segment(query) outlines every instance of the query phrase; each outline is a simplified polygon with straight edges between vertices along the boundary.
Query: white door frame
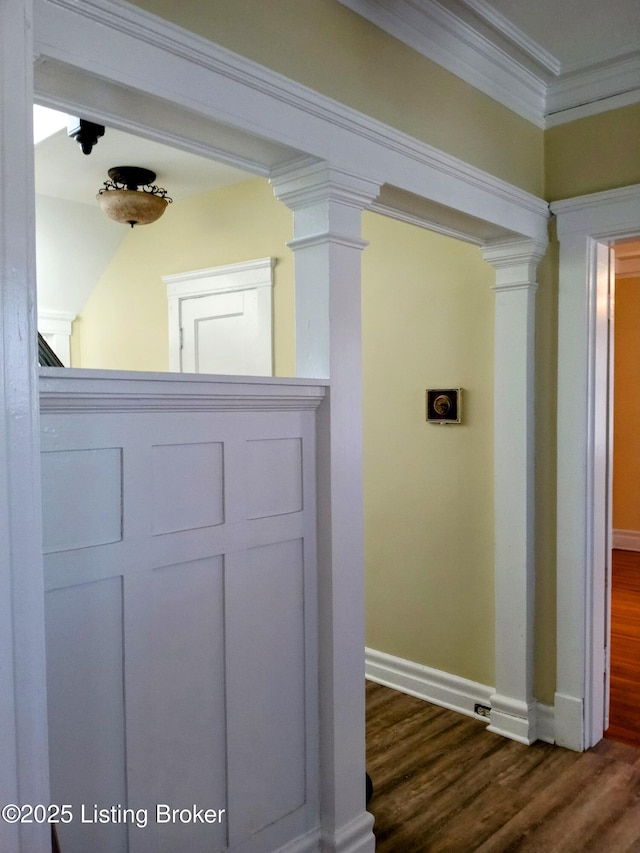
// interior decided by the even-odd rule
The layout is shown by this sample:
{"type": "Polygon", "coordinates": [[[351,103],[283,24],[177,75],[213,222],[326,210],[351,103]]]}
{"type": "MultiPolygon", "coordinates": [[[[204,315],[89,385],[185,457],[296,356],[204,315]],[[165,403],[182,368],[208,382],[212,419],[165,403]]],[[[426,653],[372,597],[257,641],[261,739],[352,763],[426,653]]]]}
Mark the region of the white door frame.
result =
{"type": "Polygon", "coordinates": [[[551,210],[556,215],[560,252],[558,352],[557,571],[557,683],[555,699],[556,743],[579,751],[588,748],[602,739],[605,722],[605,684],[607,633],[605,577],[610,537],[608,511],[609,419],[609,345],[608,324],[609,302],[609,248],[615,240],[640,234],[640,184],[552,203],[551,210]]]}
{"type": "Polygon", "coordinates": [[[167,292],[169,327],[169,365],[172,372],[184,372],[183,361],[183,302],[191,298],[224,293],[254,292],[257,303],[257,323],[255,348],[260,355],[260,372],[256,375],[273,376],[272,311],[273,272],[277,259],[269,257],[162,276],[167,292]]]}

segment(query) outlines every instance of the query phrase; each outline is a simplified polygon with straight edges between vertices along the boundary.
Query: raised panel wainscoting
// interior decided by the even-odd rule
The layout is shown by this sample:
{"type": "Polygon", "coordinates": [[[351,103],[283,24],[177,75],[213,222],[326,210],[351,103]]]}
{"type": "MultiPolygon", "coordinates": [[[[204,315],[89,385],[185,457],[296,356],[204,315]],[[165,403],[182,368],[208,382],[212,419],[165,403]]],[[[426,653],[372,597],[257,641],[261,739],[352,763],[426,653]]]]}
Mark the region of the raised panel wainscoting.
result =
{"type": "Polygon", "coordinates": [[[280,850],[293,836],[301,839],[296,850],[318,849],[317,603],[315,477],[316,411],[326,391],[321,384],[291,380],[209,380],[196,377],[44,370],[41,376],[41,403],[49,726],[52,802],[72,804],[74,822],[58,827],[61,849],[102,853],[152,853],[280,850]],[[215,822],[158,819],[157,807],[215,810],[215,822]],[[101,824],[98,809],[115,810],[116,819],[101,824]]]}

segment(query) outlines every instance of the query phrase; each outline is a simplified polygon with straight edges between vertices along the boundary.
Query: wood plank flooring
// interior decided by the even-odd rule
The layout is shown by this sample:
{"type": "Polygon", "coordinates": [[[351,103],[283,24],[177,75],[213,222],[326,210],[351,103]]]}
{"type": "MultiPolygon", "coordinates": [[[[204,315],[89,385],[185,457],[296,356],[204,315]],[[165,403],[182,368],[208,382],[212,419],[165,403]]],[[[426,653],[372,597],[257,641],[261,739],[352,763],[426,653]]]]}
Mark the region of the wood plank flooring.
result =
{"type": "Polygon", "coordinates": [[[486,731],[486,724],[368,681],[367,686],[367,769],[373,780],[374,794],[367,808],[375,816],[376,853],[516,853],[640,853],[640,750],[607,739],[583,754],[542,743],[527,747],[486,731]]]}
{"type": "Polygon", "coordinates": [[[605,737],[640,748],[640,552],[614,550],[612,562],[612,586],[610,720],[605,737]]]}

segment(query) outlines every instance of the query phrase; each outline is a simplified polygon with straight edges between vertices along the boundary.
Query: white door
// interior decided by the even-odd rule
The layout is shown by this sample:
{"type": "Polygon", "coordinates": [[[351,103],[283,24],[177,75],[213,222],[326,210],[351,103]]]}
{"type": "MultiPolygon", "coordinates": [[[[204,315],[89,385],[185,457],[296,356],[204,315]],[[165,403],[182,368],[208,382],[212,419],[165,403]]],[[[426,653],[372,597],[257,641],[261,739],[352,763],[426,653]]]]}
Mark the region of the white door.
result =
{"type": "Polygon", "coordinates": [[[164,277],[169,304],[170,369],[181,372],[217,374],[273,376],[271,292],[273,260],[268,258],[249,262],[199,270],[164,277]]]}
{"type": "Polygon", "coordinates": [[[181,363],[181,372],[219,374],[269,375],[271,371],[270,353],[263,354],[258,326],[257,297],[255,290],[221,293],[182,299],[180,308],[182,336],[181,363]]]}

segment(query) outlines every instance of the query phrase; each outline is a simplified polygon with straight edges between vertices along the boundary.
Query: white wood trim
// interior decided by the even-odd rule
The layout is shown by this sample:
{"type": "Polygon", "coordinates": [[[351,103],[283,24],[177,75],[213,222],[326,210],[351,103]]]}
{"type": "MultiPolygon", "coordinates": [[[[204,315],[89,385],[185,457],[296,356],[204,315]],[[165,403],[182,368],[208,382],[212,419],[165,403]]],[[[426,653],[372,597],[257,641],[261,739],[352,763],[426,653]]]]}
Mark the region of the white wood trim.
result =
{"type": "Polygon", "coordinates": [[[616,549],[640,552],[640,531],[632,530],[628,530],[614,529],[612,536],[612,547],[616,549]]]}
{"type": "Polygon", "coordinates": [[[198,295],[203,293],[216,292],[230,292],[242,289],[250,289],[260,287],[273,287],[271,272],[275,266],[275,258],[264,258],[162,276],[163,281],[167,287],[168,294],[173,297],[198,295]]]}
{"type": "Polygon", "coordinates": [[[599,261],[613,240],[640,235],[640,185],[556,202],[550,206],[556,215],[560,250],[558,383],[557,590],[557,683],[555,705],[558,744],[578,750],[591,747],[603,736],[604,710],[598,699],[603,676],[602,663],[605,643],[603,614],[605,606],[604,571],[608,541],[608,513],[605,490],[597,485],[605,481],[610,448],[606,446],[608,407],[606,388],[608,349],[602,342],[608,310],[608,272],[599,261]]]}
{"type": "Polygon", "coordinates": [[[272,320],[272,303],[273,271],[277,260],[270,257],[161,276],[167,290],[170,370],[176,372],[182,372],[181,332],[182,328],[182,300],[202,295],[253,290],[257,292],[258,327],[257,332],[260,336],[260,352],[264,353],[263,363],[268,365],[268,370],[261,370],[260,375],[273,375],[272,320]]]}
{"type": "Polygon", "coordinates": [[[276,853],[315,853],[319,850],[320,836],[320,832],[316,829],[296,839],[277,850],[276,853]]]}
{"type": "MultiPolygon", "coordinates": [[[[341,827],[339,831],[334,832],[322,831],[320,839],[320,852],[325,853],[374,853],[371,844],[371,831],[373,820],[370,814],[366,813],[355,819],[345,826],[341,827]]],[[[358,795],[361,799],[365,799],[365,777],[363,776],[361,784],[358,788],[358,795]]]]}
{"type": "MultiPolygon", "coordinates": [[[[122,97],[120,86],[113,86],[112,97],[96,102],[96,78],[100,78],[100,91],[117,84],[190,108],[192,123],[198,115],[207,120],[193,149],[187,135],[164,133],[164,140],[219,159],[232,157],[231,127],[242,134],[242,150],[246,149],[246,134],[259,133],[267,145],[263,160],[253,152],[251,163],[245,157],[242,167],[262,175],[280,165],[288,169],[300,153],[339,165],[352,174],[361,174],[493,224],[507,232],[546,241],[548,206],[543,200],[408,135],[197,36],[170,25],[119,0],[36,0],[37,89],[40,101],[64,107],[65,97],[90,117],[101,117],[105,122],[133,130],[139,121],[137,113],[122,97]],[[202,139],[217,138],[211,127],[214,120],[226,124],[217,136],[230,144],[207,147],[202,139]],[[166,67],[166,75],[142,74],[143,58],[153,68],[166,67]],[[119,45],[117,68],[113,65],[113,42],[119,45]],[[63,72],[66,65],[75,69],[71,77],[63,72]],[[122,105],[122,111],[114,113],[113,104],[122,105]],[[171,74],[170,87],[164,80],[171,74]]],[[[147,99],[144,106],[146,119],[164,128],[167,108],[147,99]]]]}
{"type": "Polygon", "coordinates": [[[495,547],[496,691],[492,697],[491,730],[524,743],[533,743],[537,738],[536,704],[533,695],[535,656],[534,630],[535,574],[535,428],[534,405],[535,371],[535,295],[537,289],[536,270],[546,248],[546,244],[529,241],[507,240],[488,244],[483,250],[483,257],[496,270],[495,293],[494,434],[494,467],[495,547]]]}
{"type": "Polygon", "coordinates": [[[326,653],[320,664],[319,696],[320,706],[320,778],[321,802],[325,804],[322,816],[322,850],[367,853],[375,848],[371,816],[362,813],[362,796],[365,777],[365,746],[362,734],[365,717],[364,682],[356,674],[362,675],[362,649],[364,645],[364,602],[362,584],[364,565],[362,471],[361,254],[366,245],[361,236],[362,212],[378,194],[381,186],[332,164],[303,159],[271,176],[275,195],[293,211],[293,239],[288,246],[294,250],[296,299],[296,374],[332,377],[328,404],[319,411],[320,432],[318,444],[318,563],[321,585],[319,592],[319,648],[326,653]]]}
{"type": "Polygon", "coordinates": [[[538,739],[544,742],[552,744],[556,744],[555,727],[555,710],[554,706],[541,703],[537,703],[538,739]]]}
{"type": "MultiPolygon", "coordinates": [[[[345,275],[343,286],[346,290],[354,274],[360,282],[360,254],[367,244],[361,237],[361,213],[377,195],[380,188],[378,184],[350,175],[344,170],[313,160],[299,161],[290,169],[278,169],[270,178],[276,197],[293,211],[293,240],[287,244],[295,254],[296,322],[296,375],[301,376],[331,377],[331,336],[340,319],[337,311],[338,293],[333,291],[333,280],[344,265],[355,264],[349,275],[345,275]]],[[[353,318],[353,340],[360,340],[360,311],[353,318]]],[[[359,373],[353,376],[355,392],[361,386],[359,373]]]]}
{"type": "Polygon", "coordinates": [[[510,42],[517,45],[522,51],[550,73],[556,75],[562,71],[562,65],[560,61],[516,26],[506,17],[485,0],[460,0],[463,4],[471,9],[484,20],[497,32],[502,35],[510,42]]]}
{"type": "Polygon", "coordinates": [[[367,679],[407,694],[488,723],[487,719],[475,713],[474,709],[476,704],[490,707],[494,688],[439,670],[369,648],[365,648],[365,673],[367,679]]]}
{"type": "Polygon", "coordinates": [[[40,372],[39,395],[41,412],[62,412],[153,411],[220,411],[257,410],[280,411],[317,409],[325,395],[327,384],[320,381],[255,377],[229,377],[214,379],[193,374],[177,376],[165,373],[124,372],[82,369],[70,369],[63,372],[55,368],[41,367],[40,372]]]}
{"type": "MultiPolygon", "coordinates": [[[[0,55],[0,171],[3,177],[0,198],[0,357],[3,371],[0,383],[0,559],[0,745],[0,803],[49,804],[49,781],[44,619],[44,599],[37,378],[37,328],[35,272],[35,209],[32,120],[32,4],[27,0],[4,0],[0,5],[0,29],[3,45],[0,55]]],[[[4,853],[48,853],[51,849],[50,826],[0,821],[0,847],[4,853]]]]}
{"type": "Polygon", "coordinates": [[[634,91],[612,95],[604,99],[572,107],[568,107],[556,113],[549,114],[545,121],[545,130],[598,114],[638,103],[639,99],[638,92],[634,91]]]}
{"type": "Polygon", "coordinates": [[[563,112],[588,105],[590,111],[586,114],[592,115],[602,111],[602,106],[607,100],[616,96],[624,96],[631,99],[629,103],[637,103],[640,99],[640,53],[633,56],[620,59],[612,59],[593,68],[578,69],[566,72],[549,83],[546,100],[546,113],[549,118],[556,118],[561,116],[563,112]]]}
{"type": "MultiPolygon", "coordinates": [[[[369,648],[365,648],[365,673],[367,679],[434,704],[474,718],[486,723],[487,718],[476,713],[475,706],[479,704],[489,707],[496,688],[382,652],[369,648]]],[[[551,743],[555,742],[554,707],[536,702],[536,712],[538,719],[538,739],[551,743]]],[[[513,740],[513,734],[508,735],[513,740]]]]}

